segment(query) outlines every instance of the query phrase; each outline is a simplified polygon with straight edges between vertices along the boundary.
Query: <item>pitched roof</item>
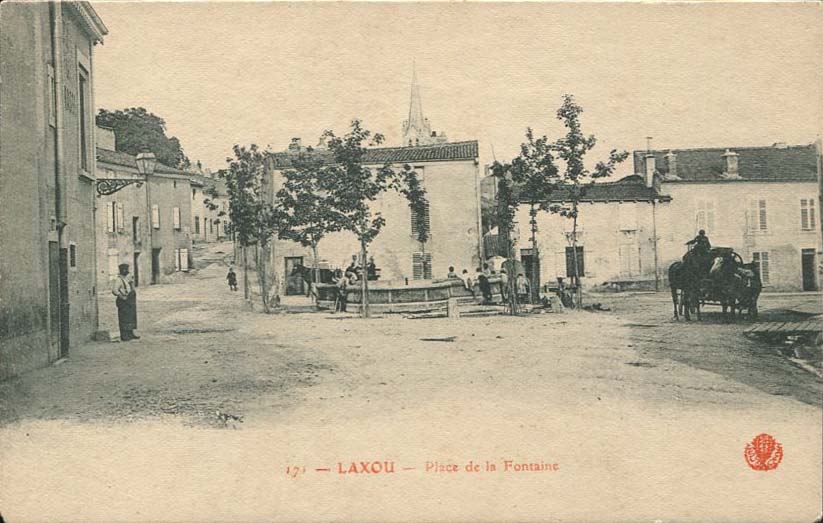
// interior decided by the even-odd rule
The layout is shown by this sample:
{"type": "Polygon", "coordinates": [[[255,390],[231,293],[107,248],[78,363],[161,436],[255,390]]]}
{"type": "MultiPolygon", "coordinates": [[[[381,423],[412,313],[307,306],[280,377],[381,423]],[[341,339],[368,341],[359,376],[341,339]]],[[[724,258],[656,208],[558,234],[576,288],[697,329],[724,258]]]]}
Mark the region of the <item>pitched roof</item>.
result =
{"type": "MultiPolygon", "coordinates": [[[[636,175],[631,175],[614,182],[598,182],[587,188],[580,201],[585,202],[594,202],[661,201],[671,201],[671,197],[660,193],[656,187],[646,187],[643,177],[636,175]]],[[[557,191],[552,196],[551,201],[555,203],[561,203],[565,201],[563,191],[557,191]]]]}
{"type": "MultiPolygon", "coordinates": [[[[369,164],[382,164],[386,163],[395,164],[441,161],[457,161],[472,160],[478,158],[478,143],[475,139],[471,141],[449,142],[438,144],[403,147],[373,148],[367,150],[364,163],[369,164]]],[[[292,167],[292,157],[288,152],[281,152],[273,154],[274,168],[279,169],[292,167]]],[[[324,150],[317,150],[312,153],[318,156],[328,163],[333,161],[331,154],[324,150]]]]}
{"type": "Polygon", "coordinates": [[[738,154],[738,168],[740,179],[746,181],[816,181],[817,177],[816,164],[815,145],[809,145],[726,148],[671,149],[676,159],[676,178],[669,179],[669,168],[665,158],[669,150],[641,151],[633,151],[635,173],[645,173],[645,155],[654,154],[656,171],[664,175],[664,181],[676,181],[699,182],[726,180],[724,155],[727,150],[738,154]]]}
{"type": "MultiPolygon", "coordinates": [[[[106,149],[98,147],[96,149],[98,161],[121,166],[137,169],[136,159],[133,155],[123,152],[106,149]]],[[[176,174],[191,177],[192,173],[177,169],[158,162],[156,165],[155,172],[165,174],[176,174]]]]}

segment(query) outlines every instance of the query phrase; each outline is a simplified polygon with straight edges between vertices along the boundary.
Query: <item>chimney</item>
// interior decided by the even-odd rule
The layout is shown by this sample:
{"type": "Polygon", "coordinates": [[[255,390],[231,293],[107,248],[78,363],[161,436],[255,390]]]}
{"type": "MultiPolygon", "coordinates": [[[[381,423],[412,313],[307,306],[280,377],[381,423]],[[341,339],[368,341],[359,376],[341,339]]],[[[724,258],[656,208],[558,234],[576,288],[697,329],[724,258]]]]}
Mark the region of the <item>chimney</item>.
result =
{"type": "Polygon", "coordinates": [[[787,149],[788,147],[787,143],[785,142],[777,142],[773,144],[773,147],[777,149],[787,149]]]}
{"type": "Polygon", "coordinates": [[[739,178],[738,161],[738,154],[727,149],[723,156],[725,161],[725,165],[724,176],[731,178],[739,178]]]}
{"type": "Polygon", "coordinates": [[[656,157],[652,154],[645,154],[645,174],[644,178],[646,187],[651,188],[653,185],[653,181],[656,168],[656,157]]]}
{"type": "Polygon", "coordinates": [[[665,156],[666,164],[669,177],[677,177],[677,159],[676,155],[673,151],[669,151],[665,156]]]}

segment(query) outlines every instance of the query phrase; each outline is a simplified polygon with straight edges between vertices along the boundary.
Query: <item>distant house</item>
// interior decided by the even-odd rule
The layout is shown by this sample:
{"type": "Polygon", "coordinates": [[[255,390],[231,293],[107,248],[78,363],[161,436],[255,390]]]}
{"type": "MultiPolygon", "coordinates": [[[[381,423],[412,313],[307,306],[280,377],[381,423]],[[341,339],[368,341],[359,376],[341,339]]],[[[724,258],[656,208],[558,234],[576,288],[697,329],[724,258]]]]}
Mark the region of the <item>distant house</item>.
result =
{"type": "Polygon", "coordinates": [[[757,261],[766,290],[783,291],[815,290],[819,288],[819,270],[821,247],[821,231],[817,157],[814,145],[796,145],[777,144],[766,147],[742,147],[637,151],[633,155],[636,174],[652,173],[660,179],[661,191],[673,199],[658,223],[660,258],[664,266],[680,258],[685,249],[684,243],[695,236],[698,230],[705,229],[713,245],[733,247],[746,261],[757,261]]]}
{"type": "MultiPolygon", "coordinates": [[[[147,183],[133,183],[111,194],[99,195],[97,219],[99,250],[98,270],[101,284],[116,276],[118,263],[129,263],[138,285],[160,283],[164,276],[189,269],[189,255],[191,247],[191,174],[158,162],[152,175],[148,177],[147,183]]],[[[97,158],[97,180],[123,180],[144,181],[145,177],[138,173],[135,157],[127,153],[115,151],[105,147],[106,142],[98,137],[97,158]]],[[[98,127],[98,136],[104,135],[98,127]]]]}
{"type": "MultiPolygon", "coordinates": [[[[577,253],[578,273],[588,286],[608,284],[619,288],[652,287],[661,279],[662,268],[655,239],[655,230],[659,234],[659,215],[673,203],[671,197],[662,194],[659,182],[651,177],[632,175],[614,182],[598,182],[587,190],[579,207],[577,231],[577,253]]],[[[555,283],[559,277],[567,279],[574,274],[573,222],[570,218],[547,212],[539,212],[537,216],[537,241],[539,261],[535,255],[532,244],[529,206],[521,203],[515,214],[516,228],[514,232],[515,257],[521,259],[528,278],[533,279],[533,274],[539,274],[539,281],[532,283],[536,286],[547,283],[555,283]],[[534,273],[533,265],[538,263],[538,269],[534,273]]],[[[553,202],[559,205],[568,203],[556,198],[553,202]]]]}
{"type": "MultiPolygon", "coordinates": [[[[368,149],[365,162],[368,167],[377,168],[388,162],[397,170],[407,164],[415,170],[427,193],[429,208],[427,216],[413,217],[405,197],[394,192],[385,193],[374,203],[373,210],[382,214],[386,221],[384,228],[370,247],[369,252],[381,272],[381,280],[428,279],[445,277],[450,266],[472,270],[480,261],[480,203],[477,141],[464,141],[421,146],[368,149]],[[415,227],[422,219],[430,224],[430,237],[424,246],[418,242],[415,227]]],[[[304,290],[298,278],[289,278],[296,265],[312,265],[311,250],[289,240],[279,240],[275,247],[275,268],[282,275],[283,294],[298,294],[304,290]]],[[[320,242],[319,250],[324,266],[330,268],[345,268],[359,252],[359,244],[353,234],[341,232],[332,234],[320,242]]],[[[291,168],[294,156],[302,150],[299,140],[294,140],[288,151],[273,154],[271,166],[274,189],[278,190],[282,185],[282,172],[291,168]]]]}
{"type": "Polygon", "coordinates": [[[229,233],[229,203],[224,181],[200,174],[190,175],[191,183],[191,230],[193,242],[213,242],[225,238],[229,233]],[[216,191],[216,195],[212,194],[212,190],[216,191]],[[205,201],[210,200],[208,205],[205,201]]]}

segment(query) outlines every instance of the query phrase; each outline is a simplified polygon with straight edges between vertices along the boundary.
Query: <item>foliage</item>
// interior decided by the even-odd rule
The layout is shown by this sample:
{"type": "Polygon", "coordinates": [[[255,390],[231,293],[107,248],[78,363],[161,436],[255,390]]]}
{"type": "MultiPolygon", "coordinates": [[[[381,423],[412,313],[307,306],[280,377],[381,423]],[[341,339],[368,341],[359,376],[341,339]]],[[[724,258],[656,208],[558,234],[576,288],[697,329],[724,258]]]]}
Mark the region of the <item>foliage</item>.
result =
{"type": "Polygon", "coordinates": [[[583,111],[582,107],[576,103],[572,95],[566,94],[563,98],[563,103],[557,112],[557,119],[562,121],[567,130],[566,135],[550,145],[558,158],[564,162],[565,166],[559,177],[557,187],[562,204],[554,204],[549,207],[550,211],[573,220],[571,243],[574,267],[573,283],[577,288],[577,303],[579,307],[582,303],[582,293],[579,285],[577,240],[579,208],[580,201],[584,198],[587,191],[597,180],[611,175],[618,164],[628,158],[628,152],[624,151],[611,150],[607,161],[599,161],[592,170],[587,169],[584,163],[585,155],[597,144],[594,135],[584,135],[581,129],[580,115],[583,111]]]}
{"type": "MultiPolygon", "coordinates": [[[[335,182],[327,185],[328,192],[325,201],[336,215],[335,222],[341,229],[352,232],[360,242],[362,263],[366,261],[368,247],[385,225],[385,220],[379,212],[373,212],[371,207],[380,195],[390,190],[396,190],[405,195],[413,212],[422,211],[428,207],[425,192],[413,170],[406,165],[401,173],[395,172],[388,163],[374,169],[364,166],[367,150],[366,146],[377,145],[383,142],[383,134],[374,134],[363,127],[360,120],[356,119],[351,122],[349,133],[340,137],[330,130],[324,131],[323,138],[332,157],[332,162],[322,168],[323,176],[335,182]]],[[[368,317],[369,313],[367,278],[363,278],[361,284],[363,317],[368,317]]],[[[429,231],[422,227],[418,231],[418,240],[425,241],[428,237],[429,231]]]]}
{"type": "Polygon", "coordinates": [[[267,313],[270,309],[271,280],[268,276],[271,242],[276,231],[282,227],[285,219],[281,211],[272,204],[273,195],[267,166],[268,153],[259,149],[255,144],[248,147],[237,145],[233,146],[234,158],[227,158],[228,168],[219,172],[220,177],[225,180],[230,203],[229,216],[236,239],[241,247],[255,246],[257,271],[263,305],[267,313]]]}
{"type": "Polygon", "coordinates": [[[156,156],[159,162],[172,167],[183,169],[190,167],[190,161],[184,153],[179,140],[173,136],[169,138],[166,134],[166,124],[163,119],[149,112],[143,107],[134,107],[121,110],[111,111],[101,108],[96,117],[96,125],[113,129],[116,137],[116,150],[134,155],[138,154],[144,147],[148,147],[156,156]]]}
{"type": "Polygon", "coordinates": [[[409,207],[413,216],[419,217],[416,224],[417,228],[417,239],[421,244],[425,244],[429,237],[429,221],[421,218],[428,215],[429,211],[429,204],[426,198],[426,192],[412,167],[405,163],[402,170],[395,181],[394,185],[407,199],[409,207]]]}
{"type": "Polygon", "coordinates": [[[550,205],[550,211],[575,220],[578,215],[578,204],[585,195],[587,190],[599,179],[610,176],[614,171],[617,165],[628,157],[628,152],[624,151],[620,152],[614,149],[610,151],[608,160],[598,162],[593,170],[586,169],[584,162],[585,156],[596,144],[596,139],[594,135],[583,135],[579,118],[584,109],[576,103],[572,95],[566,94],[563,98],[563,103],[557,112],[557,119],[563,121],[568,133],[549,146],[555,152],[558,158],[564,162],[565,167],[560,174],[556,188],[558,192],[557,198],[571,205],[550,205]]]}
{"type": "Polygon", "coordinates": [[[325,175],[322,158],[310,153],[301,155],[292,162],[294,168],[283,172],[284,182],[276,197],[276,204],[283,211],[284,223],[279,232],[280,238],[293,240],[306,247],[316,248],[320,240],[328,233],[340,230],[339,217],[328,201],[329,197],[329,183],[335,183],[325,175]]]}

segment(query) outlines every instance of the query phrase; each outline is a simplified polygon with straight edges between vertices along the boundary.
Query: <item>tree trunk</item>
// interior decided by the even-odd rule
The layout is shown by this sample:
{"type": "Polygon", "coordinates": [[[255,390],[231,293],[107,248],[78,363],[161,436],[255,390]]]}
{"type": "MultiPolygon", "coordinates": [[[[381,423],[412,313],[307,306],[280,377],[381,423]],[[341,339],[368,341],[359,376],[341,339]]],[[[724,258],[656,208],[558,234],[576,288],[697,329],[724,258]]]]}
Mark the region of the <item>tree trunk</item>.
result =
{"type": "Polygon", "coordinates": [[[579,268],[579,264],[577,250],[577,206],[575,203],[574,208],[573,225],[572,238],[573,260],[574,267],[573,271],[574,277],[576,305],[579,309],[582,305],[582,290],[580,282],[579,268]]]}
{"type": "Polygon", "coordinates": [[[250,287],[248,277],[248,259],[247,246],[242,246],[243,269],[244,287],[244,297],[246,301],[250,300],[250,287]]]}
{"type": "Polygon", "coordinates": [[[509,309],[510,315],[515,316],[518,312],[518,303],[516,277],[516,263],[514,259],[514,251],[513,242],[511,239],[511,231],[507,238],[507,251],[509,263],[508,293],[509,309]]]}
{"type": "Polygon", "coordinates": [[[313,299],[319,308],[318,290],[318,286],[320,283],[320,276],[318,264],[318,247],[316,241],[312,246],[314,262],[314,278],[313,278],[315,286],[313,295],[313,299]]]}
{"type": "Polygon", "coordinates": [[[258,285],[261,296],[261,301],[265,314],[270,312],[268,301],[267,276],[266,271],[265,248],[260,245],[255,245],[255,257],[257,273],[258,285]]]}
{"type": "Polygon", "coordinates": [[[367,248],[365,241],[361,239],[361,272],[362,276],[361,281],[361,316],[364,318],[370,318],[370,312],[368,290],[368,280],[366,270],[367,248]]]}
{"type": "Polygon", "coordinates": [[[530,219],[531,231],[532,255],[531,271],[529,284],[530,294],[530,299],[531,303],[535,303],[535,290],[537,289],[538,276],[538,266],[539,260],[536,237],[537,227],[536,217],[537,215],[537,210],[532,203],[530,211],[531,221],[530,219]]]}

